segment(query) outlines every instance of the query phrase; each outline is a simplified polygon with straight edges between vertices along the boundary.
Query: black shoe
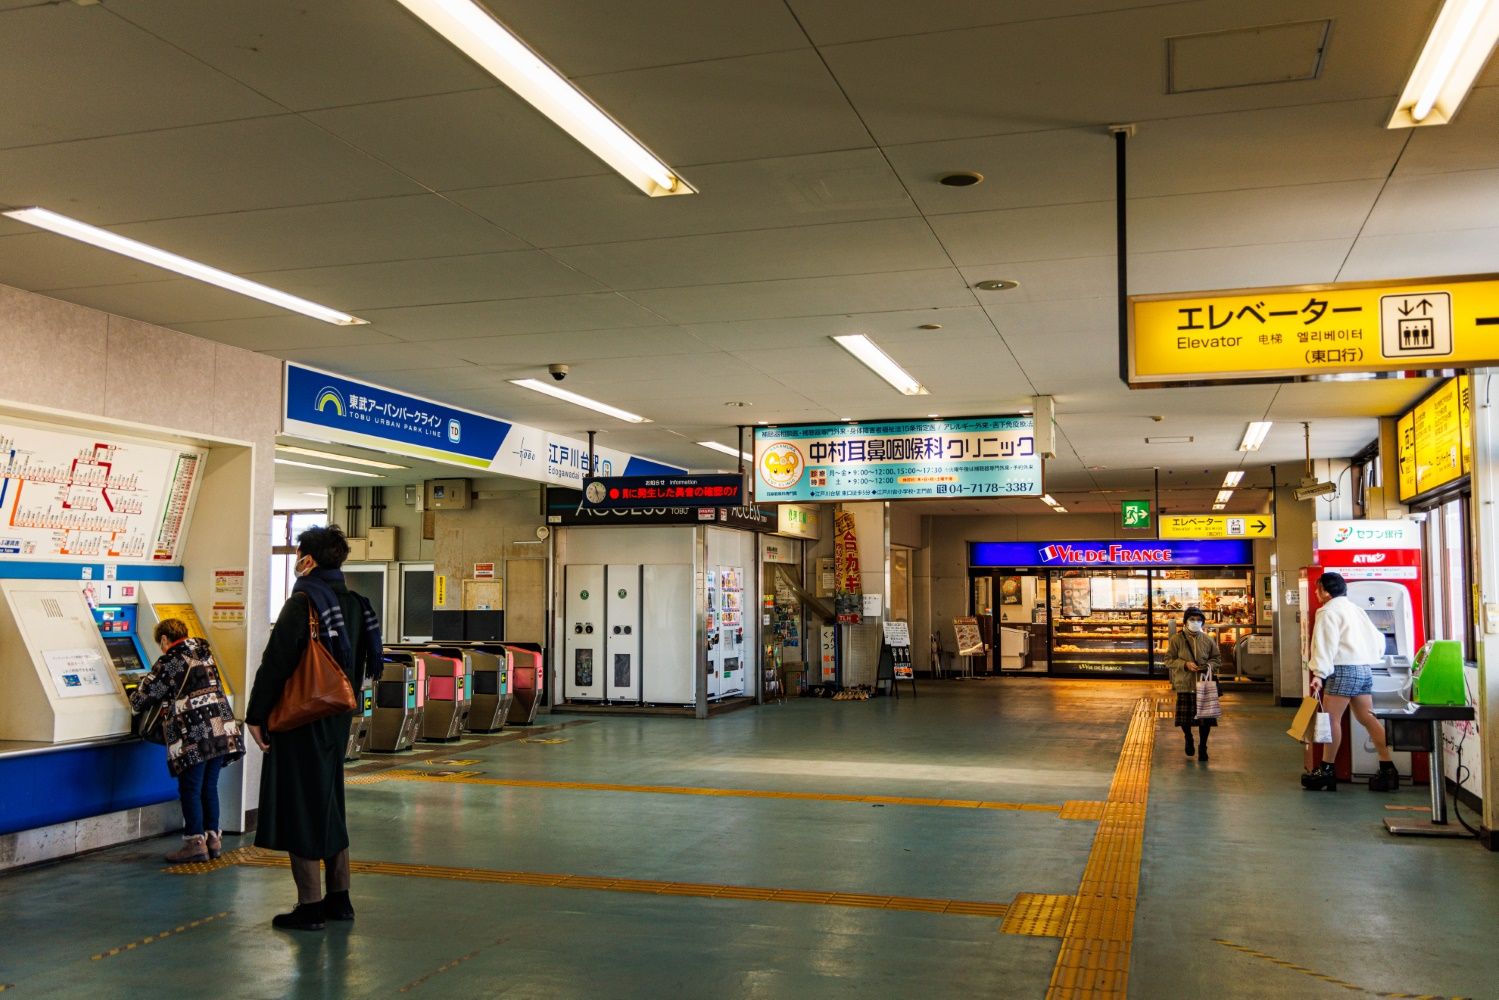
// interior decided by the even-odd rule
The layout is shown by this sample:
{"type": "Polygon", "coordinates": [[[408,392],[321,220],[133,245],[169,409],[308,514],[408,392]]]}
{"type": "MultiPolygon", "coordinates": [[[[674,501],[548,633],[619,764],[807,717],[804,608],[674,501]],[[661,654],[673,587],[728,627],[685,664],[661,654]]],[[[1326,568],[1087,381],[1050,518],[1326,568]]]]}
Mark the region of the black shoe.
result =
{"type": "Polygon", "coordinates": [[[350,899],[349,891],[329,892],[322,902],[323,914],[326,920],[341,921],[353,921],[355,917],[355,912],[350,899]]]}
{"type": "Polygon", "coordinates": [[[1337,780],[1332,764],[1323,764],[1312,771],[1305,773],[1301,776],[1301,782],[1304,789],[1312,791],[1337,791],[1337,780]]]}
{"type": "Polygon", "coordinates": [[[325,922],[322,904],[318,903],[299,904],[289,913],[276,915],[272,922],[274,928],[282,930],[309,931],[324,930],[325,922]]]}
{"type": "Polygon", "coordinates": [[[1382,792],[1398,791],[1400,786],[1400,776],[1393,762],[1381,761],[1377,774],[1369,779],[1368,786],[1371,791],[1382,792]]]}
{"type": "Polygon", "coordinates": [[[1192,737],[1188,736],[1185,742],[1185,755],[1188,757],[1192,757],[1196,750],[1195,743],[1192,737]]]}
{"type": "Polygon", "coordinates": [[[1204,762],[1209,760],[1209,757],[1206,745],[1205,743],[1199,750],[1197,754],[1197,759],[1204,762]]]}

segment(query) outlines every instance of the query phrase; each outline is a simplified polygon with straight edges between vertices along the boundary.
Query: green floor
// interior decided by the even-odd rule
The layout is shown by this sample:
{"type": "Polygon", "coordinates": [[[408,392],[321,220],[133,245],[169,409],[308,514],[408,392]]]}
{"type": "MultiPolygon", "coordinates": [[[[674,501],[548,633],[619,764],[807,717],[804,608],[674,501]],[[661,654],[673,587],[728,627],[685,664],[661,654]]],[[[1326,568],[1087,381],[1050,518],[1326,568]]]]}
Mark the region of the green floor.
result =
{"type": "MultiPolygon", "coordinates": [[[[268,919],[293,900],[287,871],[242,865],[199,875],[162,875],[163,839],[0,878],[0,984],[21,997],[845,997],[1045,997],[1061,939],[1003,933],[997,917],[475,882],[403,875],[355,875],[356,924],[309,935],[271,932],[268,919]]],[[[1129,986],[1130,997],[1325,997],[1389,993],[1499,998],[1499,859],[1471,843],[1395,840],[1381,829],[1386,804],[1423,805],[1424,788],[1379,797],[1354,786],[1334,795],[1301,793],[1299,749],[1281,734],[1289,717],[1263,694],[1231,698],[1208,765],[1185,759],[1168,719],[1158,723],[1129,986]]],[[[1045,812],[384,780],[348,788],[355,860],[529,872],[1007,903],[1019,893],[1075,894],[1099,824],[1045,812]]],[[[919,699],[838,703],[810,699],[735,713],[705,722],[658,718],[548,719],[575,723],[535,741],[453,749],[481,777],[1061,804],[1106,799],[1131,708],[1151,686],[1025,679],[923,684],[919,699]]]]}

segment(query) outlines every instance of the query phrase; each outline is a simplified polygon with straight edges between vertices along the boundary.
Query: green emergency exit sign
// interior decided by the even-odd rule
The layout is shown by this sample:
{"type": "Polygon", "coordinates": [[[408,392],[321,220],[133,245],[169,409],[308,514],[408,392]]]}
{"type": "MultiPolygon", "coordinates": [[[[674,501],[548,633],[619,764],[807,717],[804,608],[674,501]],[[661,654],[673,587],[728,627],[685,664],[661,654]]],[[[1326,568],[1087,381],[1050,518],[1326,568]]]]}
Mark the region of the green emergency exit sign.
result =
{"type": "Polygon", "coordinates": [[[1128,500],[1121,503],[1121,523],[1123,528],[1130,529],[1147,529],[1151,527],[1151,521],[1150,502],[1143,500],[1128,500]]]}

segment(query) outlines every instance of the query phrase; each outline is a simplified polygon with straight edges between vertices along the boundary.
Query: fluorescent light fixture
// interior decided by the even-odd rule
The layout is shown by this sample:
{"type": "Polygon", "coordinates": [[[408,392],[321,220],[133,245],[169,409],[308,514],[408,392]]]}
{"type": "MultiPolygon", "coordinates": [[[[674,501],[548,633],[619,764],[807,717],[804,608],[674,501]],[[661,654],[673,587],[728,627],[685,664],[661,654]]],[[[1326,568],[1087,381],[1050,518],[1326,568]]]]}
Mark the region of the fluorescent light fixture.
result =
{"type": "Polygon", "coordinates": [[[1043,502],[1050,506],[1057,506],[1057,501],[1049,494],[1044,494],[1041,498],[1043,502]]]}
{"type": "Polygon", "coordinates": [[[278,458],[274,460],[275,464],[329,472],[358,477],[383,479],[388,477],[378,474],[303,462],[278,458]]]}
{"type": "Polygon", "coordinates": [[[594,411],[603,413],[621,420],[633,423],[647,423],[651,421],[647,418],[590,398],[535,379],[510,380],[511,384],[539,392],[594,411]]]}
{"type": "Polygon", "coordinates": [[[702,447],[748,461],[753,461],[753,456],[716,441],[698,441],[697,444],[702,447]]]}
{"type": "Polygon", "coordinates": [[[1215,504],[1221,505],[1226,504],[1230,501],[1233,493],[1233,490],[1220,490],[1215,499],[1215,504]]]}
{"type": "Polygon", "coordinates": [[[475,0],[398,0],[401,4],[494,77],[542,113],[647,195],[656,196],[697,193],[680,176],[536,53],[475,0]]]}
{"type": "Polygon", "coordinates": [[[410,467],[400,465],[298,447],[282,445],[276,445],[276,451],[283,453],[315,458],[329,459],[356,465],[389,470],[402,470],[410,467]]]}
{"type": "Polygon", "coordinates": [[[907,372],[864,334],[836,336],[831,338],[898,391],[906,395],[925,395],[930,391],[907,372]]]}
{"type": "Polygon", "coordinates": [[[30,207],[0,213],[14,220],[161,268],[339,326],[365,325],[367,321],[207,265],[39,207],[30,207]]]}
{"type": "Polygon", "coordinates": [[[1231,489],[1238,486],[1246,473],[1242,470],[1236,470],[1227,473],[1222,484],[1225,489],[1231,489]]]}
{"type": "Polygon", "coordinates": [[[1248,424],[1238,449],[1240,452],[1258,451],[1266,436],[1273,425],[1272,421],[1256,421],[1248,424]]]}
{"type": "Polygon", "coordinates": [[[301,495],[311,497],[327,500],[327,492],[302,492],[301,495]]]}
{"type": "Polygon", "coordinates": [[[1451,120],[1473,86],[1499,39],[1499,0],[1445,0],[1408,81],[1387,124],[1388,129],[1445,124],[1451,120]]]}
{"type": "Polygon", "coordinates": [[[1053,506],[1053,510],[1058,513],[1066,513],[1067,509],[1059,505],[1053,506]]]}
{"type": "Polygon", "coordinates": [[[1226,509],[1226,504],[1220,503],[1216,503],[1212,505],[1212,510],[1216,511],[1220,511],[1226,509]]]}

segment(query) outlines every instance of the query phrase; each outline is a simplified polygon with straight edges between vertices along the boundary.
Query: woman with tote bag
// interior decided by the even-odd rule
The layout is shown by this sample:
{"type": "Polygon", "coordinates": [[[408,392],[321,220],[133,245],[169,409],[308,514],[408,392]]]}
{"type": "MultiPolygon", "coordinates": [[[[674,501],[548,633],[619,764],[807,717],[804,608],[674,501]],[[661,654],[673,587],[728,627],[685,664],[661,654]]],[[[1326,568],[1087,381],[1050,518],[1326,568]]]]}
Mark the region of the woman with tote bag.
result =
{"type": "Polygon", "coordinates": [[[1208,737],[1218,718],[1199,716],[1198,685],[1203,681],[1214,683],[1213,677],[1222,664],[1219,643],[1205,631],[1205,617],[1202,611],[1194,607],[1187,609],[1183,617],[1183,629],[1176,631],[1171,637],[1165,661],[1176,696],[1175,725],[1183,730],[1185,738],[1185,753],[1188,758],[1195,754],[1200,761],[1208,761],[1208,737]],[[1192,730],[1195,724],[1199,738],[1195,746],[1192,730]]]}
{"type": "Polygon", "coordinates": [[[246,714],[247,729],[264,754],[255,846],[289,853],[299,901],[291,912],[275,916],[272,926],[285,930],[322,930],[326,920],[353,920],[354,913],[349,894],[349,843],[345,811],[343,761],[353,715],[340,711],[298,724],[289,710],[304,709],[302,677],[296,675],[317,657],[308,644],[318,641],[342,670],[352,692],[361,689],[364,678],[378,671],[381,653],[380,625],[367,600],[347,588],[340,568],[351,550],[339,527],[312,528],[298,535],[297,581],[274,626],[253,685],[246,714]],[[326,867],[327,895],[322,894],[320,867],[326,867]],[[288,696],[300,703],[286,704],[288,696]]]}

